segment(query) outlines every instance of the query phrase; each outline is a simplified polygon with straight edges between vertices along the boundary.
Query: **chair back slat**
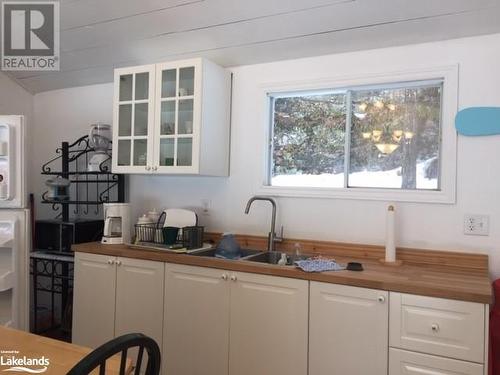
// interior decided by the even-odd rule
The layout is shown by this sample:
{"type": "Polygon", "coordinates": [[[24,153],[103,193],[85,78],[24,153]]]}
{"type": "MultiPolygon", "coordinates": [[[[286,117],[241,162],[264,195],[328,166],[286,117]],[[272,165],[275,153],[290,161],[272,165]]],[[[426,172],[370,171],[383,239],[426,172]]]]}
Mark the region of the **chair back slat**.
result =
{"type": "Polygon", "coordinates": [[[125,369],[127,357],[127,349],[124,349],[122,352],[121,356],[120,367],[119,374],[122,375],[126,375],[125,373],[125,369]]]}
{"type": "Polygon", "coordinates": [[[128,349],[133,348],[138,348],[138,354],[136,364],[135,374],[138,375],[140,371],[144,355],[143,355],[145,349],[148,357],[145,375],[158,375],[160,370],[161,357],[159,348],[156,342],[152,339],[140,333],[133,333],[118,337],[102,345],[90,353],[85,357],[70,370],[66,375],[87,375],[99,367],[99,375],[105,375],[106,367],[106,360],[119,353],[121,354],[120,363],[120,375],[125,375],[128,349]]]}
{"type": "Polygon", "coordinates": [[[138,352],[136,365],[134,375],[140,375],[140,371],[142,363],[142,359],[144,350],[144,347],[140,347],[138,352]]]}

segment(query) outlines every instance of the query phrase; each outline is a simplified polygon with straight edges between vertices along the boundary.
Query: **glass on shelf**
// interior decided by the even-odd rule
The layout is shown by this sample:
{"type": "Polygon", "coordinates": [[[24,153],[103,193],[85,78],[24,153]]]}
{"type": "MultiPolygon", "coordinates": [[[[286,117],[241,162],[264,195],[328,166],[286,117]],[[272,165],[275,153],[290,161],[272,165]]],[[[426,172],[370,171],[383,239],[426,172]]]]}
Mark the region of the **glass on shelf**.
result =
{"type": "Polygon", "coordinates": [[[134,135],[139,136],[144,136],[148,134],[148,103],[135,103],[134,124],[134,135]]]}
{"type": "Polygon", "coordinates": [[[130,104],[121,104],[120,106],[119,104],[118,125],[118,130],[119,136],[129,136],[131,135],[132,113],[132,105],[130,104]]]}
{"type": "Polygon", "coordinates": [[[119,140],[118,143],[118,165],[121,166],[129,166],[131,163],[131,141],[129,140],[119,140]]]}
{"type": "Polygon", "coordinates": [[[160,142],[160,165],[163,166],[173,166],[174,164],[175,148],[175,141],[172,137],[167,139],[161,139],[160,142]]]}
{"type": "Polygon", "coordinates": [[[145,166],[147,162],[147,139],[135,139],[134,142],[134,163],[132,163],[136,166],[145,166]]]}
{"type": "Polygon", "coordinates": [[[122,101],[127,101],[132,100],[133,75],[131,74],[127,74],[129,75],[124,75],[120,76],[119,91],[119,100],[122,101]]]}
{"type": "Polygon", "coordinates": [[[178,134],[193,134],[193,99],[186,99],[184,100],[179,100],[178,127],[178,134]]]}
{"type": "Polygon", "coordinates": [[[180,97],[185,96],[189,96],[194,94],[194,79],[195,69],[196,68],[192,67],[179,68],[179,92],[178,94],[180,97]]]}
{"type": "Polygon", "coordinates": [[[180,166],[191,166],[192,164],[192,138],[178,138],[177,141],[178,142],[177,147],[177,165],[180,166]]]}
{"type": "Polygon", "coordinates": [[[162,73],[162,85],[161,96],[162,98],[175,97],[176,95],[176,69],[169,69],[167,70],[163,70],[162,73]]]}
{"type": "Polygon", "coordinates": [[[163,101],[161,104],[161,118],[160,135],[170,135],[175,134],[175,101],[163,101]]]}
{"type": "Polygon", "coordinates": [[[149,83],[149,73],[147,72],[143,72],[145,73],[140,73],[136,74],[135,79],[135,100],[143,100],[148,99],[149,83]]]}

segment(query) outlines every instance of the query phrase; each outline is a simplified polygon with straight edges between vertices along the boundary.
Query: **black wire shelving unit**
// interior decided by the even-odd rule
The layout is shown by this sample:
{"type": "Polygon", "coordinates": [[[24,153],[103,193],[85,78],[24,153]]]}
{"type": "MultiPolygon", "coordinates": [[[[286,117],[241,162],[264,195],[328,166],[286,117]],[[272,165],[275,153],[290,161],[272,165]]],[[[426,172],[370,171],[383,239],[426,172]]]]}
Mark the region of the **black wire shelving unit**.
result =
{"type": "MultiPolygon", "coordinates": [[[[125,201],[125,176],[111,173],[111,156],[99,164],[99,171],[87,171],[88,163],[95,150],[90,146],[88,136],[82,136],[73,143],[62,142],[60,147],[56,149],[56,155],[42,166],[42,175],[67,178],[70,182],[69,189],[69,200],[52,199],[48,197],[48,191],[43,192],[41,203],[51,205],[56,214],[54,221],[63,225],[72,222],[72,217],[98,217],[102,211],[102,203],[119,203],[125,201]]],[[[71,340],[72,303],[74,268],[74,259],[71,252],[65,251],[49,251],[45,249],[36,249],[30,256],[30,272],[32,277],[33,303],[33,318],[31,326],[32,332],[67,341],[71,340]],[[60,312],[55,310],[60,303],[60,312]]],[[[107,154],[111,155],[111,145],[107,154]]]]}
{"type": "Polygon", "coordinates": [[[70,181],[70,200],[63,200],[49,199],[47,190],[42,196],[42,203],[52,205],[53,210],[59,212],[56,218],[66,222],[70,220],[70,207],[73,206],[73,215],[88,215],[93,210],[93,215],[98,215],[103,203],[113,203],[124,202],[125,197],[124,180],[124,175],[114,174],[110,171],[110,163],[111,157],[101,162],[99,167],[100,171],[86,171],[90,155],[95,151],[89,144],[88,136],[83,136],[71,144],[62,141],[61,147],[56,150],[56,156],[42,166],[42,175],[63,177],[70,181]],[[90,185],[95,185],[95,189],[89,189],[90,185]],[[60,170],[55,169],[60,162],[60,170]]]}

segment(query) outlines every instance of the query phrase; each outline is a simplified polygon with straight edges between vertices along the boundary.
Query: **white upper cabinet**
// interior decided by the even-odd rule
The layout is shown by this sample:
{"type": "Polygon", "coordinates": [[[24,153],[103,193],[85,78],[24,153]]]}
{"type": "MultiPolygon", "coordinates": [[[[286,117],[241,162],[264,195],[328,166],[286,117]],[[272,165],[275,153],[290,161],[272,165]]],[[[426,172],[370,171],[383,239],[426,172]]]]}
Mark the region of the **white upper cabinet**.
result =
{"type": "Polygon", "coordinates": [[[150,169],[153,162],[153,157],[154,109],[155,65],[142,66],[115,70],[114,89],[113,152],[113,172],[118,173],[143,173],[150,169]]]}
{"type": "Polygon", "coordinates": [[[205,59],[200,58],[138,67],[119,69],[115,69],[115,94],[113,144],[113,173],[142,173],[181,174],[227,176],[229,165],[229,139],[231,79],[228,71],[205,59]]]}

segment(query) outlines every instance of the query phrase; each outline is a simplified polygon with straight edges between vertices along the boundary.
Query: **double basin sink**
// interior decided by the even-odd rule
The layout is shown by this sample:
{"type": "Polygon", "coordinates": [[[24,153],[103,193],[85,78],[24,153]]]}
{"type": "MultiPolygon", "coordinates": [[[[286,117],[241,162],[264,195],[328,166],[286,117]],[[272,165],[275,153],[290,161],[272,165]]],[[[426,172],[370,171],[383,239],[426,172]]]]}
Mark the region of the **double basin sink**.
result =
{"type": "MultiPolygon", "coordinates": [[[[237,259],[240,260],[271,264],[278,264],[278,262],[281,258],[281,253],[274,251],[264,251],[245,249],[241,249],[241,256],[237,259]]],[[[215,257],[215,249],[210,249],[190,254],[194,256],[211,257],[215,257]]],[[[292,260],[287,256],[287,265],[292,265],[292,260]]]]}

